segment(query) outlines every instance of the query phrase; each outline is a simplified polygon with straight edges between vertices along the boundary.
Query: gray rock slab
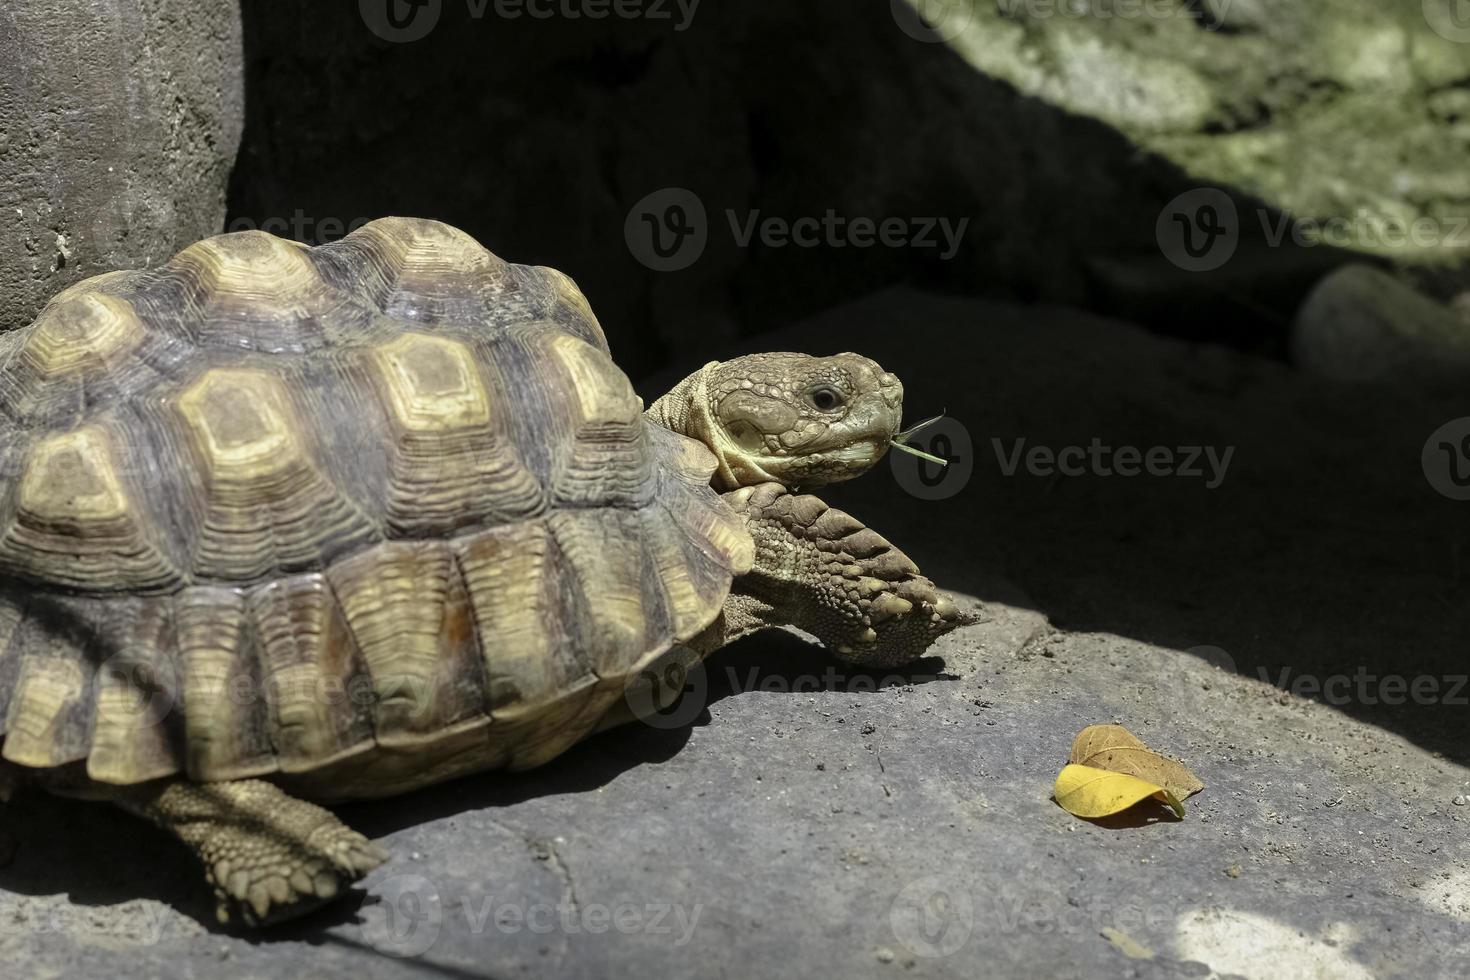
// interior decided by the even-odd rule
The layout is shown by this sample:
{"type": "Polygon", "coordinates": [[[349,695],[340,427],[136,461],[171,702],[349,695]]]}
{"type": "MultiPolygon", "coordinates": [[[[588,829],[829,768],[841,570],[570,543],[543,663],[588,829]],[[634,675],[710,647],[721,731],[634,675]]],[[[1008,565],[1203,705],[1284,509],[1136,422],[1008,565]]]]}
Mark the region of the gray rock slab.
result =
{"type": "Polygon", "coordinates": [[[142,268],[164,261],[186,245],[221,230],[225,211],[225,190],[243,127],[243,79],[240,24],[237,4],[189,0],[102,0],[84,4],[41,2],[7,3],[0,11],[0,247],[6,258],[0,266],[0,330],[26,325],[55,293],[82,278],[120,268],[142,268]]]}
{"type": "Polygon", "coordinates": [[[1464,690],[1394,705],[1382,686],[1387,676],[1431,677],[1446,686],[1464,672],[1465,584],[1454,573],[1467,519],[1420,471],[1422,442],[1458,405],[1398,390],[1340,386],[1231,353],[1176,343],[1081,314],[898,292],[872,297],[766,340],[793,349],[840,346],[869,352],[904,377],[915,417],[947,405],[970,441],[970,477],[938,500],[921,500],[883,469],[830,495],[893,538],[985,617],[900,673],[850,671],[789,632],[750,638],[716,656],[677,710],[692,716],[605,733],[534,773],[477,778],[339,812],[395,853],[344,905],[263,936],[216,931],[199,874],[169,840],[105,807],[26,796],[3,811],[15,853],[0,871],[0,958],[31,975],[150,977],[758,977],[1413,977],[1450,975],[1470,956],[1470,818],[1464,690]],[[1206,783],[1181,822],[1149,809],[1100,825],[1072,818],[1049,798],[1075,732],[1095,722],[1123,723],[1155,748],[1184,759],[1206,783]],[[1086,445],[1093,434],[1110,444],[1234,446],[1233,461],[1213,491],[1196,477],[1004,474],[988,439],[1086,445]],[[1360,666],[1375,679],[1316,694],[1300,680],[1354,676],[1360,666]]]}

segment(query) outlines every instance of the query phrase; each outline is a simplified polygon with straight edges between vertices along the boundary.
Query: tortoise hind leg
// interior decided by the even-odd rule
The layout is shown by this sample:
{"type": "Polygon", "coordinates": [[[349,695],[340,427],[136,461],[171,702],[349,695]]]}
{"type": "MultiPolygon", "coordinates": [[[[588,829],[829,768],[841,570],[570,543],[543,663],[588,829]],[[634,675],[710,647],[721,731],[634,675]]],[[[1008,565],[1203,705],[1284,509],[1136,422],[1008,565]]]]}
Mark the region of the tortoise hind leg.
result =
{"type": "Polygon", "coordinates": [[[201,783],[174,779],[119,789],[111,800],[131,812],[147,818],[180,839],[198,856],[219,901],[217,915],[223,924],[237,919],[251,926],[260,926],[299,916],[334,898],[344,887],[388,859],[387,853],[320,807],[292,797],[271,783],[259,780],[201,783]]]}

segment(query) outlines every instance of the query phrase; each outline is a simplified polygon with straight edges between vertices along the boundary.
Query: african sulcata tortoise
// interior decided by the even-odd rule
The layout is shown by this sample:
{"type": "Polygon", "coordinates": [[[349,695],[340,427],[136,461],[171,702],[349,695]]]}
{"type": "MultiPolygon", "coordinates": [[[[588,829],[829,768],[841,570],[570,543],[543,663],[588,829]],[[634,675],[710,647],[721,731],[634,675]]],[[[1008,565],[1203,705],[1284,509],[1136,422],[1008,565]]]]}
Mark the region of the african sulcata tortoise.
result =
{"type": "Polygon", "coordinates": [[[21,774],[59,794],[111,801],[167,829],[196,853],[217,893],[221,918],[259,924],[297,915],[329,899],[388,855],[312,801],[387,796],[481,770],[526,768],[548,761],[588,734],[667,703],[663,671],[759,628],[792,623],[856,664],[890,665],[914,658],[963,618],[899,550],[852,518],[794,490],[855,477],[883,456],[900,424],[901,383],[865,357],[773,353],[708,364],[644,411],[581,292],[559,271],[506,264],[460,231],[429,220],[377,220],[339,242],[311,249],[254,231],[200,241],[158,269],[101,275],[61,293],[30,327],[0,338],[0,718],[7,791],[21,774]]]}

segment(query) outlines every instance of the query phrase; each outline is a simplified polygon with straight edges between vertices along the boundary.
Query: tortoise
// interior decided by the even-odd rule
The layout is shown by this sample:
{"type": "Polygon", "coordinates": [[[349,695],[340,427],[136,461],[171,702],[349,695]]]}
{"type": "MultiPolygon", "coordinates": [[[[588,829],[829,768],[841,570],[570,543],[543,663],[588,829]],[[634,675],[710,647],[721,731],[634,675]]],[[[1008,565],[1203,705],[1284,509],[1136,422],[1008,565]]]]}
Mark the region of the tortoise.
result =
{"type": "Polygon", "coordinates": [[[30,326],[0,338],[0,750],[6,791],[25,781],[65,796],[111,801],[174,834],[202,861],[222,922],[275,923],[322,905],[389,856],[318,803],[387,796],[483,770],[533,768],[595,731],[660,710],[683,688],[676,669],[753,630],[791,624],[855,664],[892,665],[911,660],[967,618],[885,538],[803,490],[857,476],[879,460],[899,430],[902,384],[865,356],[771,353],[709,363],[644,410],[581,291],[562,272],[504,262],[461,231],[428,219],[384,218],[317,248],[251,230],[201,240],[156,269],[99,275],[59,293],[30,326]]]}

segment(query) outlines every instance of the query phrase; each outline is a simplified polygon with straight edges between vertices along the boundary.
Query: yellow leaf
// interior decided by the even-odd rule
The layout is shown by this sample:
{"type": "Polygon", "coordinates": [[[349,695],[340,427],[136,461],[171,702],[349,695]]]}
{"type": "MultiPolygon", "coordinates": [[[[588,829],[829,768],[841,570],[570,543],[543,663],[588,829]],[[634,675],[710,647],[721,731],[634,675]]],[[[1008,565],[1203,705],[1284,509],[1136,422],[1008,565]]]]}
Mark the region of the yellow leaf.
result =
{"type": "Polygon", "coordinates": [[[1092,725],[1082,730],[1074,741],[1069,759],[1070,763],[1131,775],[1165,788],[1176,798],[1182,800],[1204,788],[1204,784],[1184,765],[1152,751],[1127,729],[1117,725],[1092,725]]]}
{"type": "Polygon", "coordinates": [[[1166,804],[1181,818],[1185,815],[1182,803],[1166,789],[1133,776],[1070,763],[1063,768],[1056,781],[1053,798],[1067,811],[1079,817],[1094,819],[1119,813],[1150,797],[1166,804]]]}

